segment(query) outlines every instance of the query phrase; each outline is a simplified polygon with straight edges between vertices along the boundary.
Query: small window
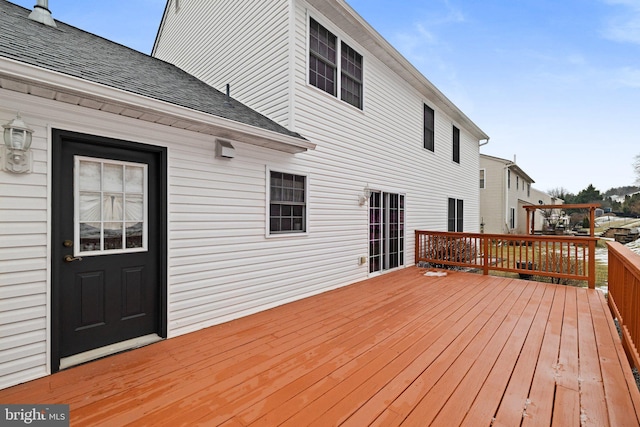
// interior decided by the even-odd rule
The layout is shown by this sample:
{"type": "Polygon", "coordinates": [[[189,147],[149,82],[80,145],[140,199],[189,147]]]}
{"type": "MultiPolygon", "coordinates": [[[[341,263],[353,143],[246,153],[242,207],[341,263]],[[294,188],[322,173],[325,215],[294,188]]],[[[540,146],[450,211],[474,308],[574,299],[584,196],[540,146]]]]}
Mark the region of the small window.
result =
{"type": "Polygon", "coordinates": [[[485,177],[486,175],[486,170],[484,169],[480,169],[480,189],[485,189],[486,187],[485,177]]]}
{"type": "Polygon", "coordinates": [[[270,171],[270,234],[295,233],[302,233],[306,232],[306,176],[270,171]]]}
{"type": "Polygon", "coordinates": [[[460,162],[460,129],[455,126],[453,126],[453,136],[452,140],[453,146],[453,161],[459,164],[460,162]]]}
{"type": "Polygon", "coordinates": [[[510,189],[511,187],[511,171],[509,170],[507,170],[507,188],[510,189]]]}
{"type": "Polygon", "coordinates": [[[362,66],[362,56],[353,49],[343,42],[341,45],[341,99],[346,102],[360,109],[363,109],[362,94],[362,81],[363,77],[362,66]]]}
{"type": "Polygon", "coordinates": [[[463,232],[464,230],[463,224],[464,212],[464,203],[462,199],[448,198],[448,232],[463,232]]]}
{"type": "Polygon", "coordinates": [[[529,183],[527,183],[527,197],[530,197],[531,184],[529,183]]]}
{"type": "Polygon", "coordinates": [[[516,188],[518,191],[519,187],[519,176],[516,176],[516,188]]]}
{"type": "Polygon", "coordinates": [[[435,114],[434,110],[425,104],[424,107],[424,148],[431,151],[435,151],[435,137],[434,139],[435,131],[435,114]]]}
{"type": "Polygon", "coordinates": [[[515,220],[516,222],[515,208],[511,207],[513,208],[510,208],[510,213],[509,224],[511,230],[515,229],[515,220]]]}
{"type": "Polygon", "coordinates": [[[311,18],[310,23],[309,83],[312,85],[326,92],[336,96],[336,90],[337,86],[336,82],[337,64],[337,37],[330,32],[316,21],[311,18]]]}

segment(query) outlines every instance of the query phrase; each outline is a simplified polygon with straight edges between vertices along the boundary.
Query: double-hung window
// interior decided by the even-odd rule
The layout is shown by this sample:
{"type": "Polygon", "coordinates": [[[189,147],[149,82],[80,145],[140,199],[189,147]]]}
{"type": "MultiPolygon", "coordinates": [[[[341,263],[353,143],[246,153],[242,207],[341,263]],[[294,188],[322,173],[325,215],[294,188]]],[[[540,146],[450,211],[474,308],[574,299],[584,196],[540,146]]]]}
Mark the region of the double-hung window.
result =
{"type": "Polygon", "coordinates": [[[342,41],[341,46],[341,99],[346,102],[362,110],[362,56],[342,41]]]}
{"type": "Polygon", "coordinates": [[[486,187],[486,169],[480,169],[480,178],[479,176],[480,182],[479,180],[480,189],[485,189],[486,187]]]}
{"type": "Polygon", "coordinates": [[[338,38],[314,19],[310,18],[309,45],[309,84],[318,88],[334,96],[338,94],[338,83],[337,76],[340,72],[339,88],[340,92],[340,99],[360,109],[363,109],[363,56],[343,41],[338,44],[338,38]],[[338,45],[340,49],[340,61],[338,64],[338,45]]]}
{"type": "Polygon", "coordinates": [[[302,233],[306,232],[306,177],[294,174],[270,171],[270,234],[298,233],[302,233]]]}
{"type": "Polygon", "coordinates": [[[434,110],[425,104],[424,105],[424,148],[431,151],[435,151],[435,114],[434,110]]]}
{"type": "Polygon", "coordinates": [[[453,161],[459,164],[460,162],[460,129],[455,126],[453,126],[453,135],[452,139],[453,151],[453,161]]]}
{"type": "Polygon", "coordinates": [[[310,20],[309,73],[310,84],[332,95],[336,96],[337,84],[336,78],[337,72],[337,37],[330,32],[316,21],[312,19],[310,20]]]}

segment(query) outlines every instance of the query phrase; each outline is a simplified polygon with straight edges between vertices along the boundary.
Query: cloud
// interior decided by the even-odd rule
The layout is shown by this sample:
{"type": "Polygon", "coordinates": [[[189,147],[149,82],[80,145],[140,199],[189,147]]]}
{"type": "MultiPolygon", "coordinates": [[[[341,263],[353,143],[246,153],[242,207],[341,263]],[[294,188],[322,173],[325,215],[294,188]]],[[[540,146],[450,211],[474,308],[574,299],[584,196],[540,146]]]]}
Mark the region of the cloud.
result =
{"type": "Polygon", "coordinates": [[[610,5],[616,6],[625,9],[614,14],[607,19],[602,33],[605,38],[618,42],[640,44],[640,0],[603,0],[603,2],[610,5]]]}
{"type": "Polygon", "coordinates": [[[617,86],[621,87],[632,88],[640,89],[640,69],[633,68],[629,67],[625,67],[616,71],[615,76],[614,82],[617,86]]]}

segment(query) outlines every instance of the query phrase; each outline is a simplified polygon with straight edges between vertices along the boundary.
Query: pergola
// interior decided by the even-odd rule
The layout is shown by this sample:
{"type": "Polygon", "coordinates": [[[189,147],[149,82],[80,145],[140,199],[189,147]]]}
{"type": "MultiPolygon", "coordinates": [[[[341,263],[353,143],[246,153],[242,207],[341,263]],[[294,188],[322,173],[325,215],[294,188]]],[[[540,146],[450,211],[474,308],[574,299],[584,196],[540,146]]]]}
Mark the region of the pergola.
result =
{"type": "Polygon", "coordinates": [[[589,209],[590,227],[589,237],[594,237],[595,233],[595,210],[600,207],[600,204],[571,204],[549,205],[539,204],[541,205],[527,205],[523,206],[527,213],[527,223],[531,228],[527,230],[530,235],[534,235],[534,226],[533,215],[535,214],[535,210],[542,209],[557,209],[561,210],[574,209],[589,209]]]}

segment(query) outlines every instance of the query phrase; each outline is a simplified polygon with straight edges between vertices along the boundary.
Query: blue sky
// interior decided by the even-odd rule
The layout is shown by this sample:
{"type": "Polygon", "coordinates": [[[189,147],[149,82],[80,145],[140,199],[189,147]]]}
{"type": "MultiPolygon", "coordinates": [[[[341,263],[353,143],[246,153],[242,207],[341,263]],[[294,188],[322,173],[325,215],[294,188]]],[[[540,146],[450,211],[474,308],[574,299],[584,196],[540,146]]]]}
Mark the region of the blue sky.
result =
{"type": "MultiPolygon", "coordinates": [[[[640,0],[348,0],[349,4],[410,61],[451,100],[491,137],[490,143],[482,148],[482,153],[515,160],[536,182],[533,186],[544,191],[560,187],[575,193],[591,184],[601,191],[634,183],[633,159],[640,151],[640,0]]],[[[149,54],[166,4],[164,0],[48,0],[54,18],[149,54]]],[[[31,9],[35,0],[15,0],[17,4],[31,9]]]]}

